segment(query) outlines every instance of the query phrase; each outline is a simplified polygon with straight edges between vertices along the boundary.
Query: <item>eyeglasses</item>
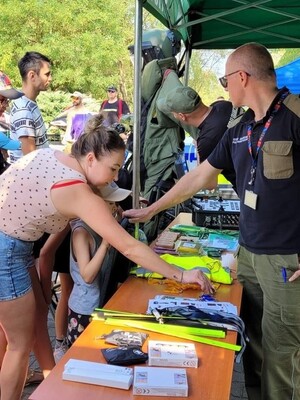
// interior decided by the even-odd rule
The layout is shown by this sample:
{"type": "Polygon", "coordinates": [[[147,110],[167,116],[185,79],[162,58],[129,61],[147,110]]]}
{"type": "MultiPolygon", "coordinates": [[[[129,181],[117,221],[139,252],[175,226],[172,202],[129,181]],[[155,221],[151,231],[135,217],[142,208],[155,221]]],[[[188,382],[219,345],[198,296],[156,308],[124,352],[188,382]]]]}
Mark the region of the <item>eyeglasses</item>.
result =
{"type": "MultiPolygon", "coordinates": [[[[227,89],[228,85],[228,79],[227,79],[228,77],[237,73],[241,71],[242,70],[238,70],[234,72],[233,72],[223,76],[224,77],[219,78],[219,81],[223,88],[226,89],[227,89]]],[[[245,72],[247,76],[251,76],[251,74],[250,74],[246,72],[245,72]]]]}
{"type": "Polygon", "coordinates": [[[117,91],[113,90],[107,90],[107,92],[111,93],[115,93],[117,91]]]}

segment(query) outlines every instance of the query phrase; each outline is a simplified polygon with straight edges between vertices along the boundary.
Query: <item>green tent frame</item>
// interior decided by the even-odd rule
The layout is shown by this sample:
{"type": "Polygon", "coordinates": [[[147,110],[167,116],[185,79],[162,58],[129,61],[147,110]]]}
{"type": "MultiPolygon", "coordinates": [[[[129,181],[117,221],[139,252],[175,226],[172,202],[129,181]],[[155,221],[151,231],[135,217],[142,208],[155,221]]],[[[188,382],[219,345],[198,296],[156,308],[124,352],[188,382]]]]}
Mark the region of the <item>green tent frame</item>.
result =
{"type": "Polygon", "coordinates": [[[296,0],[174,0],[143,0],[143,7],[152,14],[169,29],[180,32],[185,45],[194,49],[232,49],[244,43],[251,42],[258,42],[269,48],[275,48],[296,47],[300,46],[300,2],[296,0]]]}

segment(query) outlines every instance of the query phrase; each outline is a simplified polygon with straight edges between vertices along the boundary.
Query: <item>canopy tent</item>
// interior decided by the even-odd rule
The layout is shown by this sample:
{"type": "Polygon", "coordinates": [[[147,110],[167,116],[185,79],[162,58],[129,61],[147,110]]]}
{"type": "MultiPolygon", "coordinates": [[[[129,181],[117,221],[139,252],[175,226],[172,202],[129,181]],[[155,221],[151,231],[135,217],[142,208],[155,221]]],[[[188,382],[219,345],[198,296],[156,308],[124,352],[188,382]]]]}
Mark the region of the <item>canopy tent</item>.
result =
{"type": "Polygon", "coordinates": [[[169,29],[179,31],[186,46],[195,49],[232,49],[244,43],[251,42],[258,42],[269,48],[299,47],[300,43],[300,32],[299,28],[300,14],[300,2],[296,0],[182,0],[143,0],[143,7],[151,13],[169,29]]]}
{"type": "Polygon", "coordinates": [[[134,207],[138,209],[139,189],[139,171],[140,149],[139,136],[141,108],[141,91],[140,87],[141,75],[142,21],[144,8],[156,17],[168,29],[175,31],[180,34],[186,48],[185,71],[185,82],[187,82],[190,56],[193,49],[233,49],[247,42],[258,42],[269,48],[291,48],[300,47],[300,31],[299,27],[300,17],[300,0],[158,0],[135,0],[136,12],[135,21],[134,68],[134,142],[133,149],[134,153],[133,162],[133,191],[134,207]]]}
{"type": "Polygon", "coordinates": [[[300,58],[286,65],[276,69],[277,81],[278,87],[280,88],[284,86],[288,87],[292,93],[296,94],[300,94],[300,58]]]}

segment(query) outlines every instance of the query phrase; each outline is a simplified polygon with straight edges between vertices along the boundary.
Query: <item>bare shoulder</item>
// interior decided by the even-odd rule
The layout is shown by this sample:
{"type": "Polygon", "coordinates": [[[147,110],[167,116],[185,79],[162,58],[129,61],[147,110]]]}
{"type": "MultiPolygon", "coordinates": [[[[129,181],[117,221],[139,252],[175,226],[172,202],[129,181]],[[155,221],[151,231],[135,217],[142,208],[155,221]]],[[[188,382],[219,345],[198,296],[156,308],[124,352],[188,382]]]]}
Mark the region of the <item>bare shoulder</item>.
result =
{"type": "Polygon", "coordinates": [[[96,203],[94,202],[99,202],[99,197],[95,195],[87,183],[83,182],[79,182],[76,184],[68,184],[68,182],[72,183],[72,181],[64,181],[64,185],[59,185],[51,189],[51,197],[54,205],[57,210],[63,215],[69,218],[73,218],[80,217],[80,210],[90,207],[90,205],[96,203]]]}

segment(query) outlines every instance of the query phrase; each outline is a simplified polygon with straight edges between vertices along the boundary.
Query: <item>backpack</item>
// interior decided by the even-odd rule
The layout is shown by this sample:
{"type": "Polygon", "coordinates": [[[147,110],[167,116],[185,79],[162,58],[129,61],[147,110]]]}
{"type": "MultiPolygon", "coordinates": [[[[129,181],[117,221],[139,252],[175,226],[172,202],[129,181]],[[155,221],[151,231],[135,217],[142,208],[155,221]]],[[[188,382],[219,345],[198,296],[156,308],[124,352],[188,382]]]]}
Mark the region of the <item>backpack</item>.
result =
{"type": "MultiPolygon", "coordinates": [[[[116,249],[112,247],[109,250],[108,258],[106,257],[102,265],[99,276],[100,297],[99,300],[99,308],[102,308],[113,295],[117,291],[119,284],[124,282],[126,280],[130,273],[131,268],[136,264],[132,261],[127,258],[116,249]]],[[[123,218],[120,224],[127,232],[133,236],[135,228],[133,224],[130,224],[127,218],[123,218]]]]}
{"type": "MultiPolygon", "coordinates": [[[[141,191],[145,190],[144,189],[144,184],[147,178],[147,172],[144,161],[144,157],[143,153],[147,121],[148,112],[150,108],[152,99],[153,99],[154,95],[146,102],[142,99],[141,102],[141,108],[140,131],[140,181],[141,191]]],[[[133,155],[133,132],[132,130],[127,140],[127,148],[133,155]]],[[[131,162],[129,170],[129,171],[132,176],[132,162],[131,162]]]]}
{"type": "MultiPolygon", "coordinates": [[[[117,103],[118,109],[117,114],[118,112],[118,120],[120,120],[123,113],[122,112],[123,107],[123,103],[121,99],[118,99],[117,103]]],[[[104,100],[102,104],[101,103],[100,112],[108,102],[108,100],[104,100]]]]}

